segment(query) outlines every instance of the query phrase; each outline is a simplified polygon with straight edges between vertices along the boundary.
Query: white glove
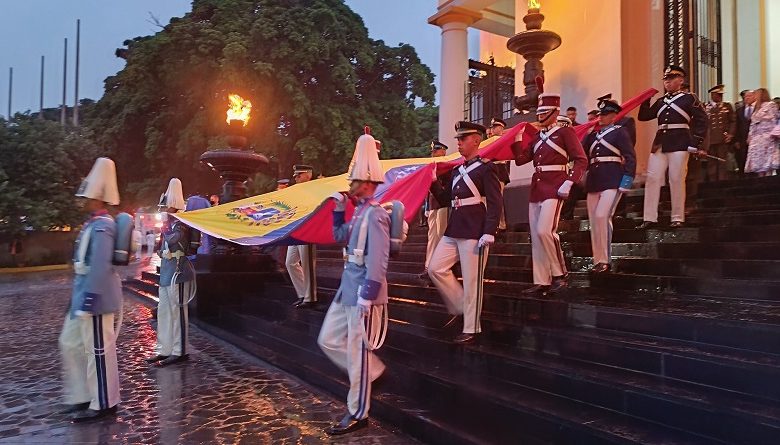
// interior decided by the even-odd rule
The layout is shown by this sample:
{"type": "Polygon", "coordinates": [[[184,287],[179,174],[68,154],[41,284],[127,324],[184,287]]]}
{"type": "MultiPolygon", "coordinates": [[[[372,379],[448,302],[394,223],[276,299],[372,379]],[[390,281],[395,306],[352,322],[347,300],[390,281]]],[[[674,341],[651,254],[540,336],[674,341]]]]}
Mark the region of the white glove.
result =
{"type": "Polygon", "coordinates": [[[557,193],[561,198],[568,198],[569,195],[573,184],[573,181],[569,180],[566,180],[558,190],[557,193]]]}
{"type": "Polygon", "coordinates": [[[437,168],[436,164],[438,164],[434,162],[434,166],[432,170],[432,180],[435,181],[438,179],[437,172],[437,168]]]}
{"type": "Polygon", "coordinates": [[[495,242],[495,239],[493,235],[487,234],[483,234],[481,238],[479,239],[478,243],[478,247],[489,246],[495,242]]]}
{"type": "Polygon", "coordinates": [[[361,317],[364,317],[369,315],[372,304],[371,301],[363,299],[362,297],[359,297],[357,302],[357,306],[358,312],[361,317]]]}
{"type": "Polygon", "coordinates": [[[335,205],[334,211],[341,211],[341,212],[345,211],[346,207],[346,197],[344,193],[340,192],[336,192],[329,196],[329,198],[333,198],[336,202],[336,207],[335,205]]]}
{"type": "Polygon", "coordinates": [[[687,149],[688,152],[691,153],[695,153],[699,151],[700,150],[696,147],[688,146],[687,149]]]}

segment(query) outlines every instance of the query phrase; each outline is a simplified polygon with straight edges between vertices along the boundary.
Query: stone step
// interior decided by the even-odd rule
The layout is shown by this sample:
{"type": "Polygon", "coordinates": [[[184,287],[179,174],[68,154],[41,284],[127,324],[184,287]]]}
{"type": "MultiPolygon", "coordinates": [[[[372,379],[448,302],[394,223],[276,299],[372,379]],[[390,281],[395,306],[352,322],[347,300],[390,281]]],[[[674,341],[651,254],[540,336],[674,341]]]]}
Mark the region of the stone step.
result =
{"type": "Polygon", "coordinates": [[[730,209],[745,208],[752,206],[756,207],[756,210],[766,210],[774,208],[776,211],[780,206],[780,189],[767,193],[755,193],[733,194],[722,193],[716,196],[701,197],[694,200],[694,205],[696,209],[705,209],[714,208],[721,209],[726,208],[730,209]]]}
{"type": "Polygon", "coordinates": [[[774,281],[750,279],[705,278],[680,276],[647,275],[620,273],[621,272],[595,275],[583,272],[571,272],[569,281],[578,287],[589,287],[603,289],[639,291],[643,292],[660,293],[665,292],[733,298],[749,300],[759,300],[780,301],[780,282],[774,281]]]}
{"type": "MultiPolygon", "coordinates": [[[[517,322],[509,317],[485,313],[482,318],[483,332],[483,341],[525,351],[532,351],[546,355],[631,370],[676,380],[716,387],[747,394],[754,397],[765,398],[780,401],[780,387],[772,383],[773,379],[780,378],[780,355],[763,353],[681,340],[665,339],[645,335],[594,329],[551,327],[535,324],[517,322]],[[705,374],[700,369],[709,369],[705,374]]],[[[423,306],[394,301],[391,307],[391,318],[407,325],[420,326],[428,332],[441,326],[450,318],[441,304],[423,306]]]]}
{"type": "MultiPolygon", "coordinates": [[[[644,274],[693,277],[706,279],[711,278],[718,278],[748,280],[761,280],[767,282],[780,282],[780,260],[741,260],[719,259],[673,259],[633,258],[618,258],[613,261],[613,271],[625,274],[644,274]]],[[[582,270],[582,267],[575,267],[584,263],[592,263],[592,258],[581,258],[579,262],[576,258],[572,258],[573,270],[582,270]]]]}
{"type": "MultiPolygon", "coordinates": [[[[223,307],[221,318],[213,320],[196,320],[197,325],[206,331],[307,382],[330,392],[341,399],[346,399],[348,387],[345,377],[333,367],[321,352],[312,349],[316,338],[313,334],[278,335],[277,324],[266,322],[261,320],[246,322],[244,314],[231,311],[229,307],[223,307]]],[[[446,419],[441,419],[437,412],[426,407],[418,401],[390,391],[383,391],[378,388],[372,393],[371,414],[403,429],[405,433],[431,444],[474,445],[483,445],[487,443],[481,437],[473,436],[456,423],[448,423],[446,419]]],[[[528,439],[528,444],[533,445],[541,445],[547,443],[528,439]]],[[[398,380],[389,375],[382,380],[398,380]]]]}
{"type": "MultiPolygon", "coordinates": [[[[780,408],[768,408],[753,398],[735,395],[731,392],[671,381],[669,378],[655,377],[610,367],[577,362],[564,362],[558,357],[549,358],[544,351],[533,348],[516,348],[485,345],[485,340],[479,345],[461,349],[444,339],[450,335],[432,328],[420,326],[407,319],[401,319],[391,325],[386,347],[399,350],[401,363],[427,361],[436,368],[457,368],[468,369],[473,381],[479,373],[479,380],[501,378],[501,384],[515,384],[618,411],[663,422],[673,418],[677,420],[675,427],[712,434],[711,428],[700,418],[710,416],[710,420],[724,421],[728,417],[730,427],[718,432],[726,440],[751,434],[753,439],[760,442],[778,432],[780,408]],[[740,406],[740,410],[729,413],[708,413],[710,403],[720,401],[719,406],[740,406]],[[754,428],[757,417],[761,417],[763,430],[754,428]],[[663,410],[648,409],[659,405],[666,405],[663,410]],[[670,409],[679,416],[670,416],[670,409]],[[741,433],[734,429],[745,429],[741,433]]],[[[263,298],[253,306],[244,308],[243,312],[260,312],[264,315],[276,312],[272,317],[291,317],[295,320],[284,320],[285,325],[295,326],[307,332],[316,331],[321,323],[323,313],[315,311],[298,311],[292,315],[283,305],[277,310],[271,309],[276,303],[263,298]]],[[[397,311],[395,303],[391,310],[397,311]]]]}
{"type": "MultiPolygon", "coordinates": [[[[512,443],[519,440],[524,444],[526,439],[558,443],[694,443],[699,437],[654,425],[620,414],[531,388],[484,376],[478,378],[464,369],[456,368],[446,369],[423,360],[412,361],[404,351],[387,346],[387,350],[379,351],[388,366],[388,377],[375,392],[379,397],[391,394],[415,399],[428,415],[436,413],[443,422],[451,423],[476,435],[485,443],[512,443]]],[[[270,329],[288,342],[306,345],[311,355],[318,354],[314,341],[319,325],[303,322],[269,321],[247,314],[242,308],[239,314],[234,313],[230,324],[240,323],[251,331],[270,329]]]]}
{"type": "Polygon", "coordinates": [[[780,242],[776,241],[770,242],[723,242],[701,243],[661,243],[656,246],[659,258],[677,259],[681,258],[724,259],[769,260],[780,260],[780,242]]]}
{"type": "MultiPolygon", "coordinates": [[[[719,298],[692,295],[629,293],[622,291],[603,292],[596,289],[569,289],[564,295],[550,296],[526,296],[515,286],[496,287],[486,282],[483,312],[512,317],[519,322],[542,322],[548,325],[593,328],[634,333],[741,349],[780,354],[780,302],[750,302],[739,299],[719,298]]],[[[442,299],[436,288],[431,285],[388,283],[389,294],[398,301],[425,306],[442,304],[442,299]]],[[[337,289],[340,278],[319,276],[317,280],[323,295],[328,295],[328,289],[337,289]]]]}
{"type": "Polygon", "coordinates": [[[699,184],[698,188],[699,192],[717,192],[721,193],[726,191],[730,192],[739,191],[746,189],[764,188],[770,190],[778,190],[780,187],[780,176],[769,176],[771,177],[753,178],[743,178],[699,184]]]}

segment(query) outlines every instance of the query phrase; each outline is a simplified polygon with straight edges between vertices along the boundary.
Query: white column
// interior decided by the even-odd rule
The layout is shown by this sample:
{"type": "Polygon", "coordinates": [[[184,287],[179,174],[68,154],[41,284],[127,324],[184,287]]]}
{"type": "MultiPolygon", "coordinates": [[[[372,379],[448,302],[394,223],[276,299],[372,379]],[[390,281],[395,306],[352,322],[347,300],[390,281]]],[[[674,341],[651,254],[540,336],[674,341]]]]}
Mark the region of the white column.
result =
{"type": "Polygon", "coordinates": [[[463,120],[464,116],[466,85],[468,78],[468,44],[467,33],[468,23],[461,21],[448,21],[440,25],[442,30],[440,89],[439,124],[438,136],[440,141],[450,147],[449,153],[456,151],[458,145],[454,143],[455,131],[454,126],[457,121],[463,120]]]}

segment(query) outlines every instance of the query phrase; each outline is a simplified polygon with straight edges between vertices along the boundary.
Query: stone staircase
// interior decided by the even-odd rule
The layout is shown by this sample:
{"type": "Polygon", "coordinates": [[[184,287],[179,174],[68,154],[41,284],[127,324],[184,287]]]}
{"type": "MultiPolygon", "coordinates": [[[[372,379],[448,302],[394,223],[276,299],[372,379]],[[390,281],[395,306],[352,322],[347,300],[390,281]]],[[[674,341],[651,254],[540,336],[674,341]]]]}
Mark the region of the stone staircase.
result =
{"type": "MultiPolygon", "coordinates": [[[[386,344],[379,353],[389,368],[375,388],[372,413],[430,444],[780,444],[780,177],[701,184],[694,199],[689,197],[688,227],[674,231],[632,229],[641,221],[642,191],[627,196],[613,235],[614,273],[592,276],[588,227],[582,202],[575,211],[576,220],[561,222],[561,237],[571,272],[571,288],[559,296],[538,298],[522,296],[519,291],[531,285],[530,245],[524,228],[509,232],[491,249],[484,286],[483,332],[478,343],[463,347],[450,342],[460,326],[442,327],[449,317],[435,288],[419,278],[425,254],[425,233],[414,229],[400,255],[391,260],[389,271],[391,322],[386,344]]],[[[310,383],[345,397],[347,380],[319,351],[315,341],[327,306],[338,286],[343,263],[337,245],[318,248],[318,281],[321,303],[315,310],[293,310],[294,293],[287,283],[269,280],[260,292],[248,290],[208,314],[199,314],[199,325],[310,383]]],[[[127,285],[137,291],[154,292],[155,275],[146,273],[137,283],[127,285]]],[[[668,192],[663,193],[662,222],[668,223],[668,192]]]]}

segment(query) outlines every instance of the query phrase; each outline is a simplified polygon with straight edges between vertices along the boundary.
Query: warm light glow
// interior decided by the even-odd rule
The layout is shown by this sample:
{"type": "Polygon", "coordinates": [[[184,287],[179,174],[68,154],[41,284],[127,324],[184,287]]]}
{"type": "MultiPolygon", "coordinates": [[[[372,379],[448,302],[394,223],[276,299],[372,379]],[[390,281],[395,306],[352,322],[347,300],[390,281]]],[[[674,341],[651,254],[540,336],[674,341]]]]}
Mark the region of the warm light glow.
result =
{"type": "Polygon", "coordinates": [[[529,0],[528,3],[528,8],[531,9],[540,9],[540,1],[538,0],[529,0]]]}
{"type": "Polygon", "coordinates": [[[251,102],[242,98],[242,97],[236,94],[229,94],[229,107],[227,111],[227,118],[226,120],[229,124],[231,120],[242,120],[245,127],[249,119],[252,106],[251,102]]]}

